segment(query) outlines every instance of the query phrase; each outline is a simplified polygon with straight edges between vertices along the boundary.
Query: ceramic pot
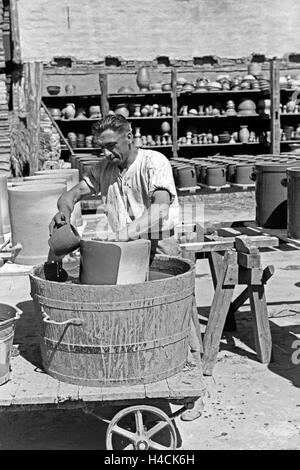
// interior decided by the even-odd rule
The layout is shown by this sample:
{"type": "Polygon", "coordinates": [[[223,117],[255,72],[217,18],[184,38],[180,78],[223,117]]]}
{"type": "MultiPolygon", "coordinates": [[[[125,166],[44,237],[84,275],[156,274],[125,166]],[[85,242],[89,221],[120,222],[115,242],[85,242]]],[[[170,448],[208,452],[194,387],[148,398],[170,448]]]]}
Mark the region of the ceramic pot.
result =
{"type": "Polygon", "coordinates": [[[78,108],[76,116],[76,119],[80,120],[81,119],[87,119],[86,115],[86,111],[85,108],[78,108]]]}
{"type": "Polygon", "coordinates": [[[206,184],[209,186],[222,186],[226,184],[226,172],[225,167],[216,165],[212,166],[208,166],[206,170],[206,184]]]}
{"type": "Polygon", "coordinates": [[[101,118],[101,110],[100,106],[96,105],[93,105],[89,107],[89,117],[93,119],[101,118]]]}
{"type": "Polygon", "coordinates": [[[80,244],[80,237],[76,229],[70,224],[66,224],[55,230],[51,236],[48,241],[50,248],[56,256],[60,257],[72,252],[79,248],[80,244]]]}
{"type": "Polygon", "coordinates": [[[4,234],[11,232],[10,218],[8,200],[8,190],[7,177],[4,175],[0,175],[0,205],[1,211],[2,229],[4,234]]]}
{"type": "Polygon", "coordinates": [[[65,119],[73,119],[75,115],[76,112],[75,105],[74,103],[67,103],[66,107],[62,110],[62,113],[65,119]]]}
{"type": "Polygon", "coordinates": [[[171,128],[171,127],[168,121],[163,121],[161,125],[161,129],[162,133],[169,133],[171,128]]]}
{"type": "Polygon", "coordinates": [[[247,125],[242,125],[241,127],[240,125],[239,138],[240,142],[245,143],[247,143],[249,140],[250,134],[247,125]]]}
{"type": "Polygon", "coordinates": [[[58,184],[28,184],[24,183],[24,186],[14,187],[8,189],[12,236],[12,245],[19,243],[22,245],[22,249],[15,258],[15,262],[19,264],[30,265],[34,265],[42,263],[47,260],[49,249],[48,243],[49,233],[49,222],[53,216],[57,211],[57,200],[66,189],[66,185],[58,184]]]}
{"type": "Polygon", "coordinates": [[[138,126],[136,129],[135,127],[134,142],[137,147],[141,147],[142,145],[142,141],[141,136],[140,129],[138,126]]]}
{"type": "Polygon", "coordinates": [[[178,168],[177,177],[177,184],[179,188],[190,187],[195,187],[197,182],[195,169],[190,165],[183,165],[178,168]]]}
{"type": "Polygon", "coordinates": [[[246,164],[241,163],[236,165],[235,179],[235,183],[240,184],[253,184],[252,175],[254,169],[254,165],[250,163],[246,164]]]}
{"type": "Polygon", "coordinates": [[[141,117],[141,106],[140,104],[136,104],[135,106],[134,104],[134,111],[133,116],[136,117],[141,117]]]}
{"type": "Polygon", "coordinates": [[[80,281],[82,284],[103,285],[128,284],[132,284],[145,282],[148,273],[150,256],[151,244],[150,240],[140,240],[125,242],[106,242],[95,240],[86,241],[81,239],[80,246],[81,257],[80,266],[80,281]]]}
{"type": "Polygon", "coordinates": [[[136,81],[139,88],[141,92],[149,91],[150,80],[150,76],[149,71],[147,67],[142,67],[137,71],[136,81]]]}
{"type": "Polygon", "coordinates": [[[296,101],[291,98],[293,97],[289,98],[289,100],[286,105],[286,112],[289,113],[293,113],[295,110],[296,105],[296,101]]]}
{"type": "Polygon", "coordinates": [[[149,114],[149,108],[147,106],[143,106],[141,109],[141,114],[143,117],[147,117],[149,114]]]}
{"type": "Polygon", "coordinates": [[[69,84],[68,83],[65,87],[65,91],[67,95],[72,95],[76,93],[76,89],[75,85],[69,84]]]}
{"type": "Polygon", "coordinates": [[[256,111],[256,106],[255,102],[249,99],[245,99],[241,101],[238,106],[238,113],[242,115],[254,114],[256,111]]]}
{"type": "Polygon", "coordinates": [[[54,119],[60,119],[62,114],[61,110],[58,108],[49,108],[49,111],[51,115],[54,119]]]}
{"type": "Polygon", "coordinates": [[[115,114],[117,115],[121,115],[126,118],[128,118],[130,113],[129,114],[129,110],[126,104],[122,103],[120,104],[118,104],[115,109],[115,114]]]}

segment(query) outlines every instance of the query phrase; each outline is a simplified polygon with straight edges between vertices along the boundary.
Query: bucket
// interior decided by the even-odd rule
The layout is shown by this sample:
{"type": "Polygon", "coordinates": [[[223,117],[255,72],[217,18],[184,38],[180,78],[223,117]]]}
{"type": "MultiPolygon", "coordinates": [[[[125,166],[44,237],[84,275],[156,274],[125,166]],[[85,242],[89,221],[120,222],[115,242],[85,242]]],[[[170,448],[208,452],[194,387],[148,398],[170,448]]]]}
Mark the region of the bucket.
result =
{"type": "Polygon", "coordinates": [[[287,169],[287,232],[287,236],[293,238],[300,239],[300,175],[300,167],[292,167],[287,169]]]}
{"type": "Polygon", "coordinates": [[[0,175],[0,197],[1,213],[2,223],[3,233],[5,234],[11,232],[10,217],[9,213],[8,196],[8,190],[7,177],[3,175],[0,175]]]}
{"type": "Polygon", "coordinates": [[[155,257],[150,270],[171,275],[162,279],[135,284],[104,286],[85,285],[67,282],[62,287],[62,283],[45,280],[43,266],[36,266],[30,274],[31,293],[39,326],[43,367],[48,374],[61,381],[78,385],[98,387],[148,383],[160,381],[181,371],[187,360],[195,275],[194,264],[187,260],[162,255],[155,257]]]}
{"type": "Polygon", "coordinates": [[[285,183],[287,168],[291,166],[291,164],[285,164],[265,163],[263,164],[256,164],[255,167],[254,179],[256,180],[256,221],[259,226],[266,228],[270,228],[287,229],[287,188],[285,183]]]}
{"type": "Polygon", "coordinates": [[[17,308],[10,305],[0,303],[0,385],[2,385],[8,381],[10,377],[10,361],[15,329],[15,324],[16,320],[20,317],[21,311],[17,308]]]}

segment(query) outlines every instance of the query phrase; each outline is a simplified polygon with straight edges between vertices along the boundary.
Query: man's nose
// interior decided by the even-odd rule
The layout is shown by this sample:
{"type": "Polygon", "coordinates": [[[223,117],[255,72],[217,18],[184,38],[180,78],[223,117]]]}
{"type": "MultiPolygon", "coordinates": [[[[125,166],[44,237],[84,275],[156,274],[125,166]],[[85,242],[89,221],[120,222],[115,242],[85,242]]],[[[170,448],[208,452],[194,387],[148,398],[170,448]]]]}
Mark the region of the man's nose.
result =
{"type": "Polygon", "coordinates": [[[105,157],[110,157],[112,154],[108,149],[104,148],[104,151],[103,149],[105,157]]]}

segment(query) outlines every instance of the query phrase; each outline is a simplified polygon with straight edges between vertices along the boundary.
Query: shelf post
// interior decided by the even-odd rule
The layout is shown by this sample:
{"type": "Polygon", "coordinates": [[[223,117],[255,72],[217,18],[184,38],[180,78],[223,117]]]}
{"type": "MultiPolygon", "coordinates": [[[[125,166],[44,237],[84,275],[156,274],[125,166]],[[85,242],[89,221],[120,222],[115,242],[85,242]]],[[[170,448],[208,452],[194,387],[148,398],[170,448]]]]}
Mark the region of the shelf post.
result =
{"type": "Polygon", "coordinates": [[[172,127],[173,149],[172,147],[173,154],[173,158],[175,157],[176,158],[178,154],[177,148],[178,144],[177,145],[178,137],[178,132],[177,111],[177,92],[176,88],[177,78],[177,72],[175,68],[172,68],[171,73],[172,98],[172,127]]]}
{"type": "Polygon", "coordinates": [[[109,111],[108,92],[108,84],[107,75],[106,73],[104,74],[99,74],[99,80],[101,96],[100,97],[101,105],[101,109],[103,117],[107,116],[109,111]]]}
{"type": "Polygon", "coordinates": [[[271,96],[271,153],[276,155],[280,155],[280,86],[279,82],[280,72],[280,63],[275,57],[271,60],[270,67],[270,74],[271,96]]]}

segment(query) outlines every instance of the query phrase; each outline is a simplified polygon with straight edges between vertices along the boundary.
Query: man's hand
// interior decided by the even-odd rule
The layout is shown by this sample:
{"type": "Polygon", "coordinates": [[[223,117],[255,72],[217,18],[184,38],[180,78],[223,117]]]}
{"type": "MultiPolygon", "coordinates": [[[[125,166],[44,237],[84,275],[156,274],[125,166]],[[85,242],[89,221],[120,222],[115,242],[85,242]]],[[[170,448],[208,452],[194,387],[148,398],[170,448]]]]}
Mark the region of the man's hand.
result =
{"type": "Polygon", "coordinates": [[[49,232],[50,236],[52,235],[55,228],[58,228],[66,224],[70,224],[70,214],[65,211],[66,212],[59,211],[53,218],[50,223],[49,228],[49,232]]]}

